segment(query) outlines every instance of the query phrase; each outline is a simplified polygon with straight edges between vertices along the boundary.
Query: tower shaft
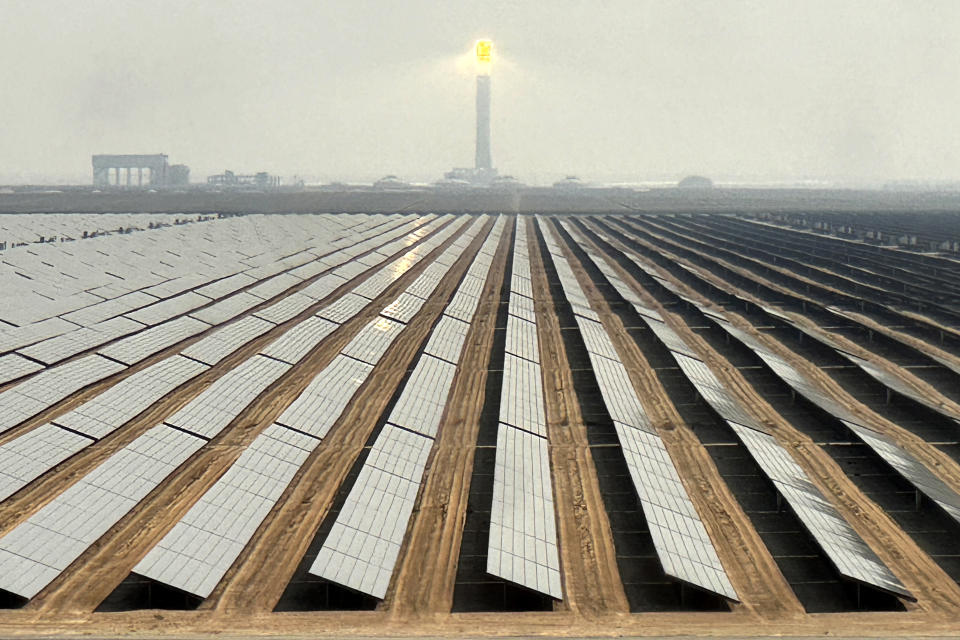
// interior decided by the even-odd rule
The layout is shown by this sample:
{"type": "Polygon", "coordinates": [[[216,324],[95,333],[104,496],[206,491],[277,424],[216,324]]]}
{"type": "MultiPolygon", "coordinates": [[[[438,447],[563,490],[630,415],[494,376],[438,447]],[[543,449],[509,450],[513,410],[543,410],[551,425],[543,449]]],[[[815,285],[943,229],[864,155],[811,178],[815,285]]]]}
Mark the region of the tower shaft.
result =
{"type": "Polygon", "coordinates": [[[489,75],[477,75],[476,113],[476,145],[475,166],[476,170],[492,170],[492,162],[490,130],[491,79],[489,75]]]}

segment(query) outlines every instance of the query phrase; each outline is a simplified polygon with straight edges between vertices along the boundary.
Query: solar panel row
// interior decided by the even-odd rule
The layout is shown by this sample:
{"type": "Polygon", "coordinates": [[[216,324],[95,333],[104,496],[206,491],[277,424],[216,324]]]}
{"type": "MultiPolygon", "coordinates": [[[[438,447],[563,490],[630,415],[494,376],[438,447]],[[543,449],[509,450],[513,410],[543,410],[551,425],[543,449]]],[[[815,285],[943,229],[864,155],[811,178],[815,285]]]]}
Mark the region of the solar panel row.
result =
{"type": "MultiPolygon", "coordinates": [[[[355,393],[374,367],[344,354],[352,342],[320,372],[268,430],[258,436],[247,451],[257,452],[266,447],[272,452],[267,457],[250,454],[251,462],[243,457],[194,505],[177,525],[133,570],[138,573],[203,597],[208,595],[233,563],[301,466],[340,416],[355,393]],[[274,443],[286,437],[288,447],[274,443]]],[[[376,327],[385,318],[380,317],[370,322],[358,335],[369,329],[379,331],[376,327]]],[[[303,324],[330,323],[316,316],[285,335],[290,336],[303,324]]],[[[388,347],[397,334],[392,332],[385,339],[377,338],[378,349],[384,342],[388,347]]],[[[443,237],[430,240],[431,245],[439,245],[443,237]]],[[[291,344],[301,344],[301,339],[291,337],[291,344]]]]}
{"type": "MultiPolygon", "coordinates": [[[[960,425],[960,413],[941,403],[932,400],[929,393],[924,393],[909,384],[897,369],[889,369],[879,362],[876,354],[865,350],[852,349],[858,353],[853,353],[851,349],[829,332],[819,327],[800,321],[791,315],[769,305],[760,305],[764,311],[813,339],[835,350],[837,354],[849,361],[886,388],[910,399],[915,402],[933,411],[942,415],[960,425]]],[[[703,275],[694,272],[699,278],[703,275]]]]}
{"type": "Polygon", "coordinates": [[[381,225],[383,221],[363,217],[297,216],[271,221],[259,215],[218,221],[214,224],[160,229],[146,234],[115,236],[66,245],[41,245],[6,253],[0,272],[17,271],[26,277],[9,280],[14,291],[5,291],[3,295],[18,298],[10,311],[1,311],[6,321],[24,327],[58,315],[72,321],[60,333],[129,313],[152,322],[160,321],[169,308],[193,303],[206,304],[211,294],[205,287],[245,270],[260,279],[313,258],[304,248],[326,246],[331,236],[345,236],[381,225]],[[255,236],[259,242],[256,257],[244,252],[243,247],[255,236]],[[170,303],[164,300],[186,294],[170,303]]]}
{"type": "MultiPolygon", "coordinates": [[[[456,364],[423,353],[419,358],[374,444],[339,514],[309,571],[316,575],[379,598],[385,596],[421,483],[425,466],[439,428],[456,371],[456,364]]],[[[492,252],[498,244],[503,225],[498,219],[453,297],[470,290],[467,278],[485,278],[492,261],[492,252]]],[[[438,259],[439,264],[451,265],[469,247],[481,224],[458,238],[438,259]]],[[[461,352],[461,346],[446,345],[450,351],[461,352]]],[[[442,315],[438,325],[445,320],[461,322],[442,315]]]]}
{"type": "MultiPolygon", "coordinates": [[[[668,349],[680,368],[706,402],[724,419],[793,510],[841,575],[910,598],[911,594],[823,494],[786,450],[720,381],[710,369],[675,331],[664,322],[644,315],[644,320],[668,349]]],[[[661,275],[655,268],[634,256],[627,256],[660,283],[670,283],[669,290],[682,292],[681,288],[661,275]]],[[[604,274],[616,275],[616,271],[605,256],[595,255],[594,261],[604,274]]],[[[714,310],[709,317],[722,324],[732,326],[714,310]]],[[[618,278],[614,288],[630,288],[618,278]]],[[[684,296],[690,304],[701,307],[697,300],[684,296]]],[[[790,366],[784,361],[777,358],[777,366],[790,366]]],[[[748,336],[754,348],[760,344],[748,336]]],[[[575,238],[580,234],[576,229],[570,229],[575,238]]],[[[745,337],[747,332],[737,331],[745,337]]]]}
{"type": "MultiPolygon", "coordinates": [[[[577,324],[587,350],[605,404],[612,419],[663,570],[668,575],[734,600],[738,598],[702,521],[683,484],[665,445],[653,427],[626,369],[602,322],[576,314],[577,324]]],[[[546,244],[568,302],[589,310],[591,306],[560,246],[558,237],[550,224],[540,220],[546,244]]],[[[602,269],[608,266],[588,245],[580,244],[593,262],[602,269]]],[[[600,317],[591,308],[593,317],[600,317]]],[[[618,285],[627,286],[619,280],[618,285]]]]}
{"type": "Polygon", "coordinates": [[[960,522],[960,495],[949,487],[912,454],[889,437],[864,424],[864,420],[832,398],[801,372],[769,349],[750,333],[723,319],[715,319],[718,325],[749,348],[769,366],[773,372],[800,395],[841,421],[868,446],[914,486],[920,492],[941,506],[951,518],[960,522]]]}
{"type": "Polygon", "coordinates": [[[537,333],[527,236],[528,218],[518,216],[515,233],[504,360],[487,559],[487,571],[496,576],[558,599],[564,598],[560,574],[541,370],[537,333]]]}
{"type": "MultiPolygon", "coordinates": [[[[226,258],[235,257],[237,261],[231,266],[229,259],[203,270],[196,263],[190,264],[191,271],[177,276],[181,271],[164,262],[164,258],[177,254],[165,249],[158,262],[172,269],[175,277],[140,290],[124,291],[117,298],[103,300],[64,315],[75,320],[88,316],[97,322],[79,327],[71,323],[40,333],[41,342],[29,347],[25,345],[33,339],[26,330],[32,325],[2,332],[12,334],[10,347],[27,347],[52,362],[109,340],[123,333],[124,328],[134,328],[127,317],[140,318],[140,324],[156,324],[177,315],[211,303],[211,294],[206,295],[185,289],[201,285],[200,290],[204,291],[217,283],[224,270],[248,269],[243,275],[254,283],[258,279],[249,275],[268,270],[263,277],[302,261],[315,259],[311,253],[301,251],[297,256],[276,259],[276,252],[261,255],[272,262],[262,266],[249,268],[250,259],[231,251],[229,245],[220,252],[226,258]],[[127,316],[115,315],[128,312],[127,316]]],[[[131,265],[122,264],[124,277],[135,276],[127,288],[143,283],[141,272],[127,273],[131,265]]],[[[203,238],[186,238],[183,243],[188,250],[196,244],[204,245],[203,238]]],[[[319,221],[331,232],[341,224],[332,224],[321,217],[319,221]]],[[[157,269],[156,263],[150,265],[150,269],[157,269]]],[[[345,229],[340,233],[347,233],[353,230],[345,229]]],[[[195,313],[204,314],[203,308],[195,313]]],[[[241,274],[234,273],[229,279],[241,274]]],[[[100,252],[107,256],[112,254],[100,252]]]]}
{"type": "Polygon", "coordinates": [[[20,214],[0,214],[0,242],[6,243],[8,253],[26,243],[23,249],[32,248],[39,238],[53,239],[57,242],[91,239],[96,234],[112,234],[123,228],[123,233],[152,230],[154,225],[170,225],[177,221],[181,223],[198,221],[200,214],[146,213],[107,213],[99,214],[77,213],[48,213],[31,217],[20,214]]]}
{"type": "MultiPolygon", "coordinates": [[[[83,387],[106,376],[97,377],[88,371],[85,375],[77,375],[77,366],[71,361],[45,370],[33,379],[27,380],[0,394],[0,410],[5,418],[0,418],[0,429],[9,428],[83,387]],[[35,387],[52,384],[63,388],[66,393],[43,405],[33,401],[24,400],[24,396],[36,395],[35,387]]],[[[106,355],[130,365],[140,355],[149,355],[166,346],[177,336],[191,337],[187,334],[201,328],[196,322],[184,317],[170,320],[104,348],[106,355]]],[[[83,340],[84,348],[104,341],[103,334],[96,331],[96,325],[57,336],[34,345],[55,350],[63,340],[73,340],[78,332],[88,337],[83,340]]],[[[124,368],[101,364],[88,356],[80,359],[85,362],[96,362],[112,374],[124,368]]],[[[194,349],[200,350],[208,347],[207,338],[218,342],[220,335],[214,332],[215,337],[209,336],[195,345],[194,349]]],[[[105,323],[134,323],[121,315],[105,323]]],[[[256,300],[259,305],[262,300],[242,291],[230,298],[242,296],[256,300]]],[[[376,236],[365,242],[377,242],[376,236]]],[[[391,236],[399,231],[395,230],[387,233],[391,236]]],[[[254,305],[245,306],[240,312],[254,305]]],[[[98,361],[109,362],[102,357],[98,361]]],[[[413,226],[412,222],[403,226],[413,226]]]]}
{"type": "Polygon", "coordinates": [[[95,354],[91,354],[71,361],[58,367],[45,369],[23,382],[0,393],[0,432],[6,431],[41,412],[79,390],[123,370],[124,365],[95,354]]]}
{"type": "MultiPolygon", "coordinates": [[[[136,503],[206,442],[217,435],[263,391],[290,368],[289,364],[261,355],[254,355],[229,371],[162,424],[156,426],[110,457],[81,480],[80,484],[95,482],[106,473],[111,479],[129,471],[132,484],[144,491],[134,500],[127,500],[125,494],[78,502],[71,489],[59,495],[45,507],[0,539],[0,566],[16,567],[17,575],[0,574],[0,588],[30,598],[58,575],[95,540],[127,513],[136,503]],[[130,455],[146,449],[156,459],[166,464],[145,464],[143,472],[129,467],[130,455]],[[62,542],[74,535],[70,518],[91,523],[85,535],[68,543],[62,542]],[[37,546],[25,532],[33,531],[37,526],[44,530],[38,533],[54,546],[37,546]],[[58,516],[67,510],[71,514],[69,519],[58,516]]],[[[66,367],[86,359],[69,362],[66,367]]],[[[113,361],[94,356],[108,363],[113,361]]],[[[43,376],[45,372],[26,382],[43,376]]]]}

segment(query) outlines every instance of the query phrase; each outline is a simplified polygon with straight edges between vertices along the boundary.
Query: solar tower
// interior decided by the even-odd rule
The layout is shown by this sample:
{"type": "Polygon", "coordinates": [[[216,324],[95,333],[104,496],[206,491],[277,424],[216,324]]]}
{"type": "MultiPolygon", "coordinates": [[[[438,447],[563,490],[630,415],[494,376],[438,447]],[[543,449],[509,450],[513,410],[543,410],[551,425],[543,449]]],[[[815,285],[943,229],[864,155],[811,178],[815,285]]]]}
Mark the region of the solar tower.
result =
{"type": "Polygon", "coordinates": [[[490,130],[491,79],[490,74],[492,59],[492,40],[479,40],[476,44],[476,56],[478,72],[477,79],[476,110],[476,144],[475,167],[477,174],[482,175],[492,171],[492,158],[491,153],[490,130]]]}

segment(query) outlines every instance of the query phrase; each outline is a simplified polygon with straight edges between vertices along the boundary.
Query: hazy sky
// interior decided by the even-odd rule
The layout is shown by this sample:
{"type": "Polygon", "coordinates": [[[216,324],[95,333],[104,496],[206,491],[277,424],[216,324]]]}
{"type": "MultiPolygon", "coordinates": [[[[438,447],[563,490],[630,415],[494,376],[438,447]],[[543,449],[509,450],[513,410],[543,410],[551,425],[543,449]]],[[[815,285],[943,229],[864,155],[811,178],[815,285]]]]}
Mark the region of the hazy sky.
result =
{"type": "Polygon", "coordinates": [[[690,173],[748,181],[811,179],[863,181],[894,179],[960,180],[960,1],[654,1],[568,2],[290,0],[273,2],[194,0],[0,0],[0,182],[55,180],[90,182],[90,154],[166,152],[174,163],[189,164],[194,182],[227,168],[242,172],[262,170],[320,180],[372,180],[390,172],[412,180],[434,180],[450,167],[473,165],[474,79],[467,54],[477,37],[491,37],[496,46],[493,76],[493,158],[498,169],[532,183],[548,183],[568,173],[599,181],[676,179],[690,173]]]}

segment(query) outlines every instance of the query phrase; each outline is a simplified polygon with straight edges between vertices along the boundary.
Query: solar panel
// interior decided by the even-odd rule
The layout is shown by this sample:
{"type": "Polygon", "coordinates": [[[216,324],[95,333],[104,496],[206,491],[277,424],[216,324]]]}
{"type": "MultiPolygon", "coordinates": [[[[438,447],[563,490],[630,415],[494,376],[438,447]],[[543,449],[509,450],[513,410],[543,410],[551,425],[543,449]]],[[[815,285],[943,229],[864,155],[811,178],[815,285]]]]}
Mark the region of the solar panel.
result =
{"type": "Polygon", "coordinates": [[[673,356],[678,365],[687,377],[694,385],[712,387],[719,389],[724,389],[723,385],[704,362],[697,358],[693,358],[676,352],[673,356]]]}
{"type": "Polygon", "coordinates": [[[775,373],[799,394],[840,420],[864,442],[922,493],[926,495],[943,507],[951,517],[960,521],[960,496],[937,478],[908,452],[875,431],[859,424],[861,418],[822,392],[801,373],[784,361],[767,350],[750,334],[723,320],[717,320],[718,324],[750,348],[773,369],[775,373]]]}
{"type": "Polygon", "coordinates": [[[319,441],[276,425],[271,425],[251,443],[235,463],[200,499],[173,528],[134,568],[134,572],[204,598],[210,594],[281,496],[284,490],[319,441]]]}
{"type": "Polygon", "coordinates": [[[935,502],[955,521],[960,522],[960,495],[947,485],[911,454],[888,437],[873,430],[852,422],[843,422],[866,444],[922,493],[935,502]]]}
{"type": "Polygon", "coordinates": [[[424,304],[425,300],[411,294],[404,292],[380,312],[383,316],[406,324],[418,313],[424,304]]]}
{"type": "Polygon", "coordinates": [[[836,509],[810,481],[803,470],[773,437],[731,422],[732,427],[753,457],[771,479],[809,532],[817,540],[824,552],[841,575],[911,599],[912,595],[843,518],[836,509]]]}
{"type": "Polygon", "coordinates": [[[892,391],[904,396],[925,407],[956,422],[960,422],[960,415],[939,403],[931,401],[929,397],[916,390],[899,377],[879,366],[875,362],[840,351],[840,355],[852,362],[870,376],[892,391]]]}
{"type": "Polygon", "coordinates": [[[78,325],[59,318],[51,318],[18,327],[0,328],[0,351],[10,351],[77,329],[78,325]]]}
{"type": "Polygon", "coordinates": [[[410,377],[405,384],[403,390],[388,419],[391,423],[432,438],[436,435],[446,404],[447,398],[456,370],[456,366],[428,355],[422,355],[410,377]]]}
{"type": "Polygon", "coordinates": [[[287,408],[277,419],[277,423],[290,427],[322,439],[342,413],[359,387],[366,379],[373,366],[339,354],[321,373],[317,375],[300,395],[287,408]]]}
{"type": "Polygon", "coordinates": [[[89,326],[77,329],[39,342],[19,350],[20,354],[50,365],[87,350],[98,347],[122,336],[140,331],[144,325],[121,316],[89,326]]]}
{"type": "Polygon", "coordinates": [[[0,501],[4,500],[64,460],[91,444],[93,440],[71,432],[51,424],[44,424],[15,439],[0,445],[0,501]]]}
{"type": "MultiPolygon", "coordinates": [[[[515,289],[517,283],[522,287],[529,286],[529,283],[524,283],[514,279],[517,278],[521,278],[529,280],[532,278],[531,271],[528,260],[521,260],[512,265],[511,276],[511,289],[515,289]]],[[[532,294],[524,294],[528,297],[532,297],[532,294]]]]}
{"type": "Polygon", "coordinates": [[[157,298],[140,291],[133,291],[113,299],[104,301],[63,314],[64,319],[82,326],[89,326],[128,312],[157,302],[157,298]]]}
{"type": "Polygon", "coordinates": [[[403,324],[382,317],[378,317],[370,321],[343,350],[343,354],[373,365],[377,364],[394,340],[404,328],[403,324]]]}
{"type": "Polygon", "coordinates": [[[181,354],[212,366],[218,363],[243,345],[273,329],[276,325],[251,315],[231,323],[212,332],[198,341],[182,350],[181,354]]]}
{"type": "Polygon", "coordinates": [[[214,299],[220,299],[255,283],[256,279],[245,273],[236,273],[234,274],[198,288],[194,291],[204,296],[214,299]]]}
{"type": "Polygon", "coordinates": [[[263,299],[247,292],[240,292],[231,295],[205,308],[191,312],[190,316],[214,325],[228,321],[263,303],[263,299]]]}
{"type": "Polygon", "coordinates": [[[409,293],[424,299],[428,299],[449,269],[443,265],[438,263],[431,263],[425,269],[407,289],[409,293]]]}
{"type": "Polygon", "coordinates": [[[587,351],[612,360],[619,360],[620,358],[613,344],[606,331],[601,323],[587,318],[577,316],[576,322],[587,351]]]}
{"type": "MultiPolygon", "coordinates": [[[[540,364],[514,355],[505,351],[490,527],[487,555],[487,572],[504,579],[558,599],[562,597],[547,439],[546,421],[540,364]]],[[[512,347],[532,355],[530,344],[524,345],[524,333],[528,342],[536,342],[536,316],[533,310],[533,300],[511,289],[508,321],[514,317],[513,336],[509,324],[507,337],[512,347]]],[[[526,218],[518,218],[514,241],[513,274],[520,277],[519,286],[524,287],[522,273],[529,273],[529,255],[524,231],[527,227],[526,218]]]]}
{"type": "MultiPolygon", "coordinates": [[[[244,455],[168,535],[134,570],[139,573],[204,597],[209,594],[238,555],[316,443],[298,444],[303,452],[268,465],[269,472],[243,464],[244,455]],[[246,488],[264,483],[268,490],[250,495],[246,488]],[[214,533],[212,523],[221,523],[217,529],[221,534],[214,533]]],[[[309,385],[257,442],[263,442],[266,435],[275,438],[284,425],[322,438],[340,415],[373,366],[340,354],[309,385]]],[[[394,410],[393,417],[418,429],[435,432],[442,414],[441,394],[444,402],[456,366],[424,354],[419,362],[394,410]]],[[[367,494],[377,487],[364,484],[371,475],[408,478],[414,498],[424,466],[415,455],[429,455],[429,440],[387,424],[375,444],[354,490],[367,494]]],[[[412,497],[406,512],[399,503],[383,512],[390,518],[365,535],[393,536],[398,550],[405,528],[398,524],[406,521],[412,508],[412,497]]],[[[376,577],[385,590],[390,572],[382,567],[376,577]]],[[[353,586],[373,588],[373,578],[364,579],[353,586]]],[[[248,451],[250,460],[260,459],[253,445],[248,451]]],[[[386,555],[364,555],[363,563],[386,555]]],[[[395,336],[394,331],[386,340],[384,351],[395,336]]],[[[349,513],[349,501],[342,514],[349,513]]]]}
{"type": "Polygon", "coordinates": [[[112,455],[92,471],[0,539],[0,588],[26,598],[32,598],[64,570],[172,472],[198,450],[207,441],[159,424],[112,455]]]}
{"type": "MultiPolygon", "coordinates": [[[[923,349],[924,354],[928,356],[955,373],[960,375],[960,366],[953,360],[943,356],[939,350],[926,348],[922,344],[918,345],[914,344],[916,346],[923,349]]],[[[826,310],[833,314],[855,322],[859,322],[855,314],[846,311],[840,308],[833,306],[827,306],[826,310]]]]}
{"type": "Polygon", "coordinates": [[[200,394],[177,412],[165,420],[165,423],[209,439],[214,437],[239,415],[248,405],[277,379],[290,369],[290,365],[273,359],[257,355],[246,360],[215,381],[200,394]]]}
{"type": "MultiPolygon", "coordinates": [[[[664,319],[658,311],[644,304],[636,292],[623,281],[608,258],[588,251],[592,260],[621,296],[632,304],[637,313],[647,319],[663,323],[664,319]]],[[[662,280],[657,271],[631,254],[622,253],[646,273],[657,278],[658,282],[662,280]]],[[[564,221],[560,223],[578,243],[585,246],[585,238],[575,226],[564,221]]],[[[608,242],[612,241],[609,235],[592,226],[597,235],[608,242]]],[[[673,344],[677,344],[668,333],[664,332],[665,337],[673,344]]],[[[651,328],[655,326],[659,329],[662,325],[654,325],[648,322],[651,328]]],[[[696,358],[695,353],[690,354],[696,358]]]]}
{"type": "MultiPolygon", "coordinates": [[[[852,352],[834,336],[818,327],[813,327],[803,323],[769,305],[760,305],[765,311],[806,335],[834,349],[838,354],[851,362],[871,377],[889,389],[912,400],[923,406],[952,420],[960,422],[960,415],[939,403],[930,400],[928,396],[916,390],[901,377],[884,368],[870,358],[872,353],[865,358],[852,352]]],[[[715,321],[718,317],[723,320],[722,316],[715,316],[715,321]]]]}
{"type": "Polygon", "coordinates": [[[337,519],[309,571],[313,574],[380,598],[385,595],[414,504],[432,440],[387,424],[380,433],[337,519]]]}
{"type": "Polygon", "coordinates": [[[511,290],[521,295],[531,298],[533,297],[532,285],[530,278],[518,274],[516,269],[511,278],[511,290]]]}
{"type": "Polygon", "coordinates": [[[546,426],[540,364],[506,353],[504,362],[503,385],[501,390],[500,421],[546,438],[546,426]]]}
{"type": "Polygon", "coordinates": [[[512,315],[508,315],[507,321],[505,343],[505,352],[533,362],[540,362],[537,331],[535,324],[512,315]]]}
{"type": "Polygon", "coordinates": [[[7,354],[0,357],[0,385],[24,376],[45,369],[43,365],[15,354],[7,354]]]}
{"type": "Polygon", "coordinates": [[[187,316],[167,321],[145,330],[112,343],[98,350],[101,355],[114,359],[129,365],[137,363],[181,341],[198,334],[208,329],[211,325],[187,316]]]}
{"type": "Polygon", "coordinates": [[[445,314],[463,321],[469,323],[472,319],[479,303],[479,298],[472,294],[458,289],[445,310],[445,314]]]}
{"type": "Polygon", "coordinates": [[[762,425],[750,414],[744,410],[740,402],[733,398],[728,390],[695,385],[697,390],[704,399],[722,418],[740,423],[753,428],[762,429],[762,425]]]}
{"type": "Polygon", "coordinates": [[[369,269],[370,266],[361,262],[357,262],[351,261],[336,268],[333,273],[348,280],[352,279],[369,269]]]}
{"type": "Polygon", "coordinates": [[[664,322],[651,321],[646,324],[657,337],[670,351],[697,358],[699,354],[688,346],[686,342],[676,334],[676,332],[664,322]]]}
{"type": "MultiPolygon", "coordinates": [[[[382,262],[384,257],[374,252],[357,258],[356,262],[365,266],[368,267],[376,266],[382,262]]],[[[351,248],[346,248],[347,251],[351,251],[351,248]]]]}
{"type": "Polygon", "coordinates": [[[536,316],[532,299],[511,292],[509,299],[509,313],[530,322],[536,323],[536,316]]]}
{"type": "Polygon", "coordinates": [[[468,323],[443,314],[438,322],[427,343],[423,352],[451,363],[458,364],[465,340],[470,328],[468,323]]]}
{"type": "MultiPolygon", "coordinates": [[[[145,304],[131,304],[133,295],[172,298],[184,293],[215,298],[237,290],[245,283],[231,284],[239,270],[250,267],[246,283],[289,269],[293,269],[314,260],[308,245],[318,244],[314,238],[342,233],[346,242],[354,242],[359,234],[347,230],[324,216],[310,217],[293,215],[267,222],[266,216],[248,216],[243,219],[220,220],[188,232],[182,228],[150,230],[149,242],[134,241],[132,236],[116,236],[86,240],[75,245],[47,245],[26,250],[22,255],[39,254],[29,266],[31,288],[24,297],[19,286],[13,297],[27,302],[16,306],[25,310],[15,322],[24,324],[43,319],[45,314],[68,314],[81,324],[106,318],[122,308],[122,313],[138,310],[145,304]],[[256,239],[256,256],[243,251],[252,238],[256,239]]],[[[379,233],[390,227],[392,223],[370,233],[379,233]]]]}
{"type": "MultiPolygon", "coordinates": [[[[310,570],[314,574],[380,598],[385,595],[412,510],[427,459],[440,423],[456,370],[456,365],[425,353],[420,357],[398,398],[386,424],[379,434],[341,511],[310,570]]],[[[436,327],[430,342],[443,330],[442,340],[449,343],[451,330],[455,332],[456,354],[469,325],[444,315],[436,327]]]]}
{"type": "Polygon", "coordinates": [[[80,389],[125,369],[123,365],[93,354],[57,366],[48,368],[16,385],[0,393],[0,432],[5,431],[57,403],[80,389]]]}
{"type": "Polygon", "coordinates": [[[298,315],[316,303],[316,299],[298,292],[289,295],[266,307],[255,312],[254,315],[274,323],[280,324],[298,315]]]}
{"type": "Polygon", "coordinates": [[[346,282],[346,280],[334,274],[328,274],[319,278],[302,289],[299,293],[309,297],[316,301],[321,300],[326,297],[346,282]]]}
{"type": "Polygon", "coordinates": [[[265,300],[270,299],[284,292],[291,287],[299,283],[299,279],[287,273],[282,273],[277,275],[273,276],[250,288],[246,292],[265,300]]]}
{"type": "Polygon", "coordinates": [[[544,438],[501,424],[498,429],[497,447],[487,564],[487,572],[559,599],[563,597],[561,586],[547,442],[544,438]]]}
{"type": "MultiPolygon", "coordinates": [[[[387,271],[380,271],[371,275],[353,289],[353,292],[370,300],[373,300],[386,290],[399,275],[392,274],[387,271]]],[[[396,268],[388,264],[384,269],[396,268]]]]}
{"type": "Polygon", "coordinates": [[[619,361],[592,354],[590,358],[592,367],[605,405],[612,419],[620,422],[652,433],[656,433],[637,395],[624,365],[619,361]]]}
{"type": "MultiPolygon", "coordinates": [[[[725,419],[807,528],[841,575],[908,598],[912,596],[809,479],[805,472],[772,436],[761,432],[762,426],[742,408],[740,402],[727,391],[709,368],[686,348],[686,343],[663,323],[652,320],[647,322],[667,345],[681,369],[708,403],[725,419]]],[[[735,328],[730,334],[741,338],[748,347],[753,348],[773,368],[795,380],[801,376],[793,367],[767,350],[747,332],[735,328]]],[[[734,327],[715,311],[710,317],[727,329],[734,327]]],[[[690,303],[699,308],[699,303],[691,299],[690,303]]]]}
{"type": "Polygon", "coordinates": [[[317,315],[324,318],[337,323],[344,323],[362,310],[370,302],[367,298],[348,292],[337,300],[321,309],[317,313],[317,315]]]}
{"type": "Polygon", "coordinates": [[[313,316],[299,323],[261,350],[261,354],[277,359],[292,365],[298,362],[323,340],[327,336],[338,328],[338,324],[313,316]]]}
{"type": "MultiPolygon", "coordinates": [[[[191,273],[189,274],[180,274],[156,285],[143,289],[143,291],[149,294],[165,300],[174,298],[184,293],[188,293],[190,289],[207,284],[209,279],[198,273],[191,273]]],[[[175,307],[183,301],[176,301],[170,305],[165,307],[159,307],[158,310],[163,310],[160,315],[168,314],[168,309],[175,307]]]]}
{"type": "Polygon", "coordinates": [[[187,292],[174,297],[159,301],[149,306],[127,313],[125,317],[148,326],[153,326],[177,316],[187,313],[210,302],[209,298],[193,292],[187,292]]]}
{"type": "Polygon", "coordinates": [[[634,485],[637,490],[655,548],[665,573],[736,601],[738,597],[728,578],[707,532],[681,481],[674,464],[663,442],[657,435],[616,422],[615,425],[634,485]]]}
{"type": "Polygon", "coordinates": [[[315,260],[302,265],[291,270],[289,273],[294,276],[305,280],[313,277],[324,271],[328,268],[324,263],[315,260]]]}
{"type": "Polygon", "coordinates": [[[56,425],[68,428],[95,439],[100,439],[111,433],[164,397],[185,382],[208,369],[204,364],[179,356],[171,356],[125,378],[103,392],[53,420],[56,425]]]}
{"type": "MultiPolygon", "coordinates": [[[[353,293],[372,300],[385,290],[390,284],[399,278],[414,265],[420,261],[429,251],[421,249],[421,245],[381,268],[362,283],[353,289],[353,293]]],[[[443,238],[452,232],[448,229],[440,232],[439,237],[443,238]]],[[[439,240],[428,241],[427,246],[435,246],[439,244],[439,240]]],[[[438,219],[427,226],[434,228],[442,219],[438,219]]],[[[458,222],[451,226],[458,226],[458,222]]],[[[343,275],[338,269],[337,273],[343,275]]]]}

